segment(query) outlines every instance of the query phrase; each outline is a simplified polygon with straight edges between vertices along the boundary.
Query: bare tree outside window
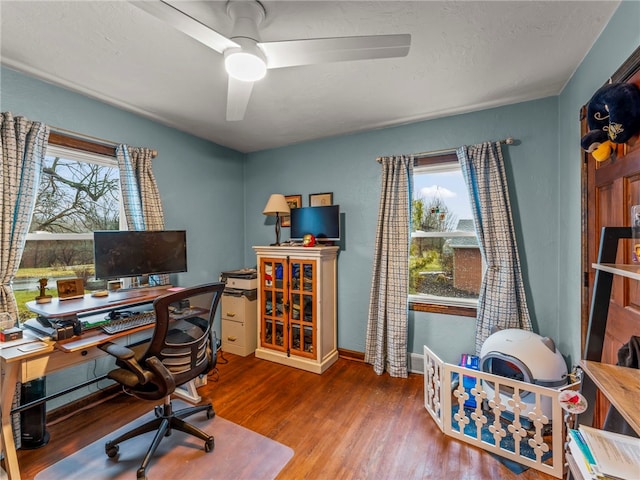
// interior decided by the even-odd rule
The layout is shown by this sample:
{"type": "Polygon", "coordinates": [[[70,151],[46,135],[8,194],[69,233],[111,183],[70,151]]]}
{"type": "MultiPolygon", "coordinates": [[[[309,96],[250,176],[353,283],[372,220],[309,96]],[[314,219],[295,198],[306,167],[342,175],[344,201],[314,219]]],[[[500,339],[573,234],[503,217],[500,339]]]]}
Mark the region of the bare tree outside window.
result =
{"type": "Polygon", "coordinates": [[[44,231],[54,233],[84,233],[99,230],[117,229],[119,224],[119,199],[120,195],[119,180],[117,169],[100,165],[55,157],[46,157],[43,172],[31,225],[30,232],[44,231]]]}

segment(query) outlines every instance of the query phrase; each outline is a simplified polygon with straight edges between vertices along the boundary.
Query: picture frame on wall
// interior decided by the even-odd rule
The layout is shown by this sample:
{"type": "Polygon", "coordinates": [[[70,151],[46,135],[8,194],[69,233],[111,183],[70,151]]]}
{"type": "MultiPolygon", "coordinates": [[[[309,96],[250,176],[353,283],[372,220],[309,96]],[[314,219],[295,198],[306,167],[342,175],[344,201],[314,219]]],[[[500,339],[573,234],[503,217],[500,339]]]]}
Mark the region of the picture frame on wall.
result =
{"type": "MultiPolygon", "coordinates": [[[[290,209],[299,208],[302,206],[302,194],[297,194],[295,195],[285,195],[285,199],[288,204],[290,209]]],[[[281,221],[281,227],[290,227],[290,215],[285,215],[287,216],[282,216],[281,221]]]]}
{"type": "Polygon", "coordinates": [[[333,204],[333,195],[331,191],[327,193],[319,193],[309,194],[309,206],[328,206],[333,204]]]}

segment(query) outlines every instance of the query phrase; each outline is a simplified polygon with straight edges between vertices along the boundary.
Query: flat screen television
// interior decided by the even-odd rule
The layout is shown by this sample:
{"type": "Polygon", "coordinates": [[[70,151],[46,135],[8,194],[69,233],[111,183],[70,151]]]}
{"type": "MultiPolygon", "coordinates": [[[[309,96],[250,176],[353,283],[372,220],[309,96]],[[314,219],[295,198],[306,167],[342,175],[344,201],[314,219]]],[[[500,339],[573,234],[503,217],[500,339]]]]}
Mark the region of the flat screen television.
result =
{"type": "Polygon", "coordinates": [[[168,230],[166,231],[94,231],[94,253],[95,275],[97,279],[112,279],[150,275],[187,272],[186,238],[186,230],[168,230]]]}
{"type": "Polygon", "coordinates": [[[340,241],[340,214],[339,205],[304,207],[291,209],[290,216],[290,239],[296,241],[302,240],[305,234],[313,234],[319,242],[340,241]]]}

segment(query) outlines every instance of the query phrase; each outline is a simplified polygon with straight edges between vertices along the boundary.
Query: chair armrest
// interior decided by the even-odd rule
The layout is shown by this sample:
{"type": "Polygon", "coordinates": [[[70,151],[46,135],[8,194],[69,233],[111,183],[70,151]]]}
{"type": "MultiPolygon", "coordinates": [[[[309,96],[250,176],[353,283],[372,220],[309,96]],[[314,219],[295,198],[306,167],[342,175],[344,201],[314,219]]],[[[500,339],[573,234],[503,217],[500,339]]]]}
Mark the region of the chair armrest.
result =
{"type": "Polygon", "coordinates": [[[115,357],[120,360],[128,360],[134,357],[135,353],[134,351],[124,346],[116,344],[111,342],[107,342],[107,343],[100,345],[99,344],[99,348],[104,351],[110,355],[115,357]]]}
{"type": "Polygon", "coordinates": [[[117,359],[116,363],[120,368],[112,371],[108,373],[108,377],[126,386],[133,387],[138,384],[145,384],[152,378],[152,372],[143,369],[136,359],[134,351],[126,347],[109,342],[99,346],[99,348],[117,359]]]}
{"type": "Polygon", "coordinates": [[[167,390],[167,394],[171,393],[175,390],[176,386],[174,377],[171,373],[166,367],[157,357],[154,356],[147,358],[146,363],[149,368],[158,376],[160,376],[164,380],[167,390]]]}

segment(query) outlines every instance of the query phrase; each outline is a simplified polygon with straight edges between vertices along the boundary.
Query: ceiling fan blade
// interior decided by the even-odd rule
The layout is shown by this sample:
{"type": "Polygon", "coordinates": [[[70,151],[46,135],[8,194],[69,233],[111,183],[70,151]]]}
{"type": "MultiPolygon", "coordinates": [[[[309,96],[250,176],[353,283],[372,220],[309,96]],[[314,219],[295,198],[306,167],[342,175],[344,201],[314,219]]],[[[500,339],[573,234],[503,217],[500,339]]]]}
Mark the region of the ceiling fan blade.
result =
{"type": "Polygon", "coordinates": [[[399,57],[408,55],[411,39],[411,34],[392,34],[390,35],[382,35],[326,38],[258,43],[265,53],[268,60],[268,68],[278,68],[305,65],[346,61],[399,57]]]}
{"type": "Polygon", "coordinates": [[[251,94],[254,82],[241,81],[229,76],[228,81],[227,111],[226,116],[226,121],[241,121],[244,117],[251,94]]]}
{"type": "Polygon", "coordinates": [[[131,1],[132,4],[143,10],[153,16],[167,23],[176,29],[182,32],[208,47],[222,54],[225,49],[233,47],[240,47],[237,43],[225,37],[199,21],[167,3],[160,0],[152,1],[131,1]]]}

